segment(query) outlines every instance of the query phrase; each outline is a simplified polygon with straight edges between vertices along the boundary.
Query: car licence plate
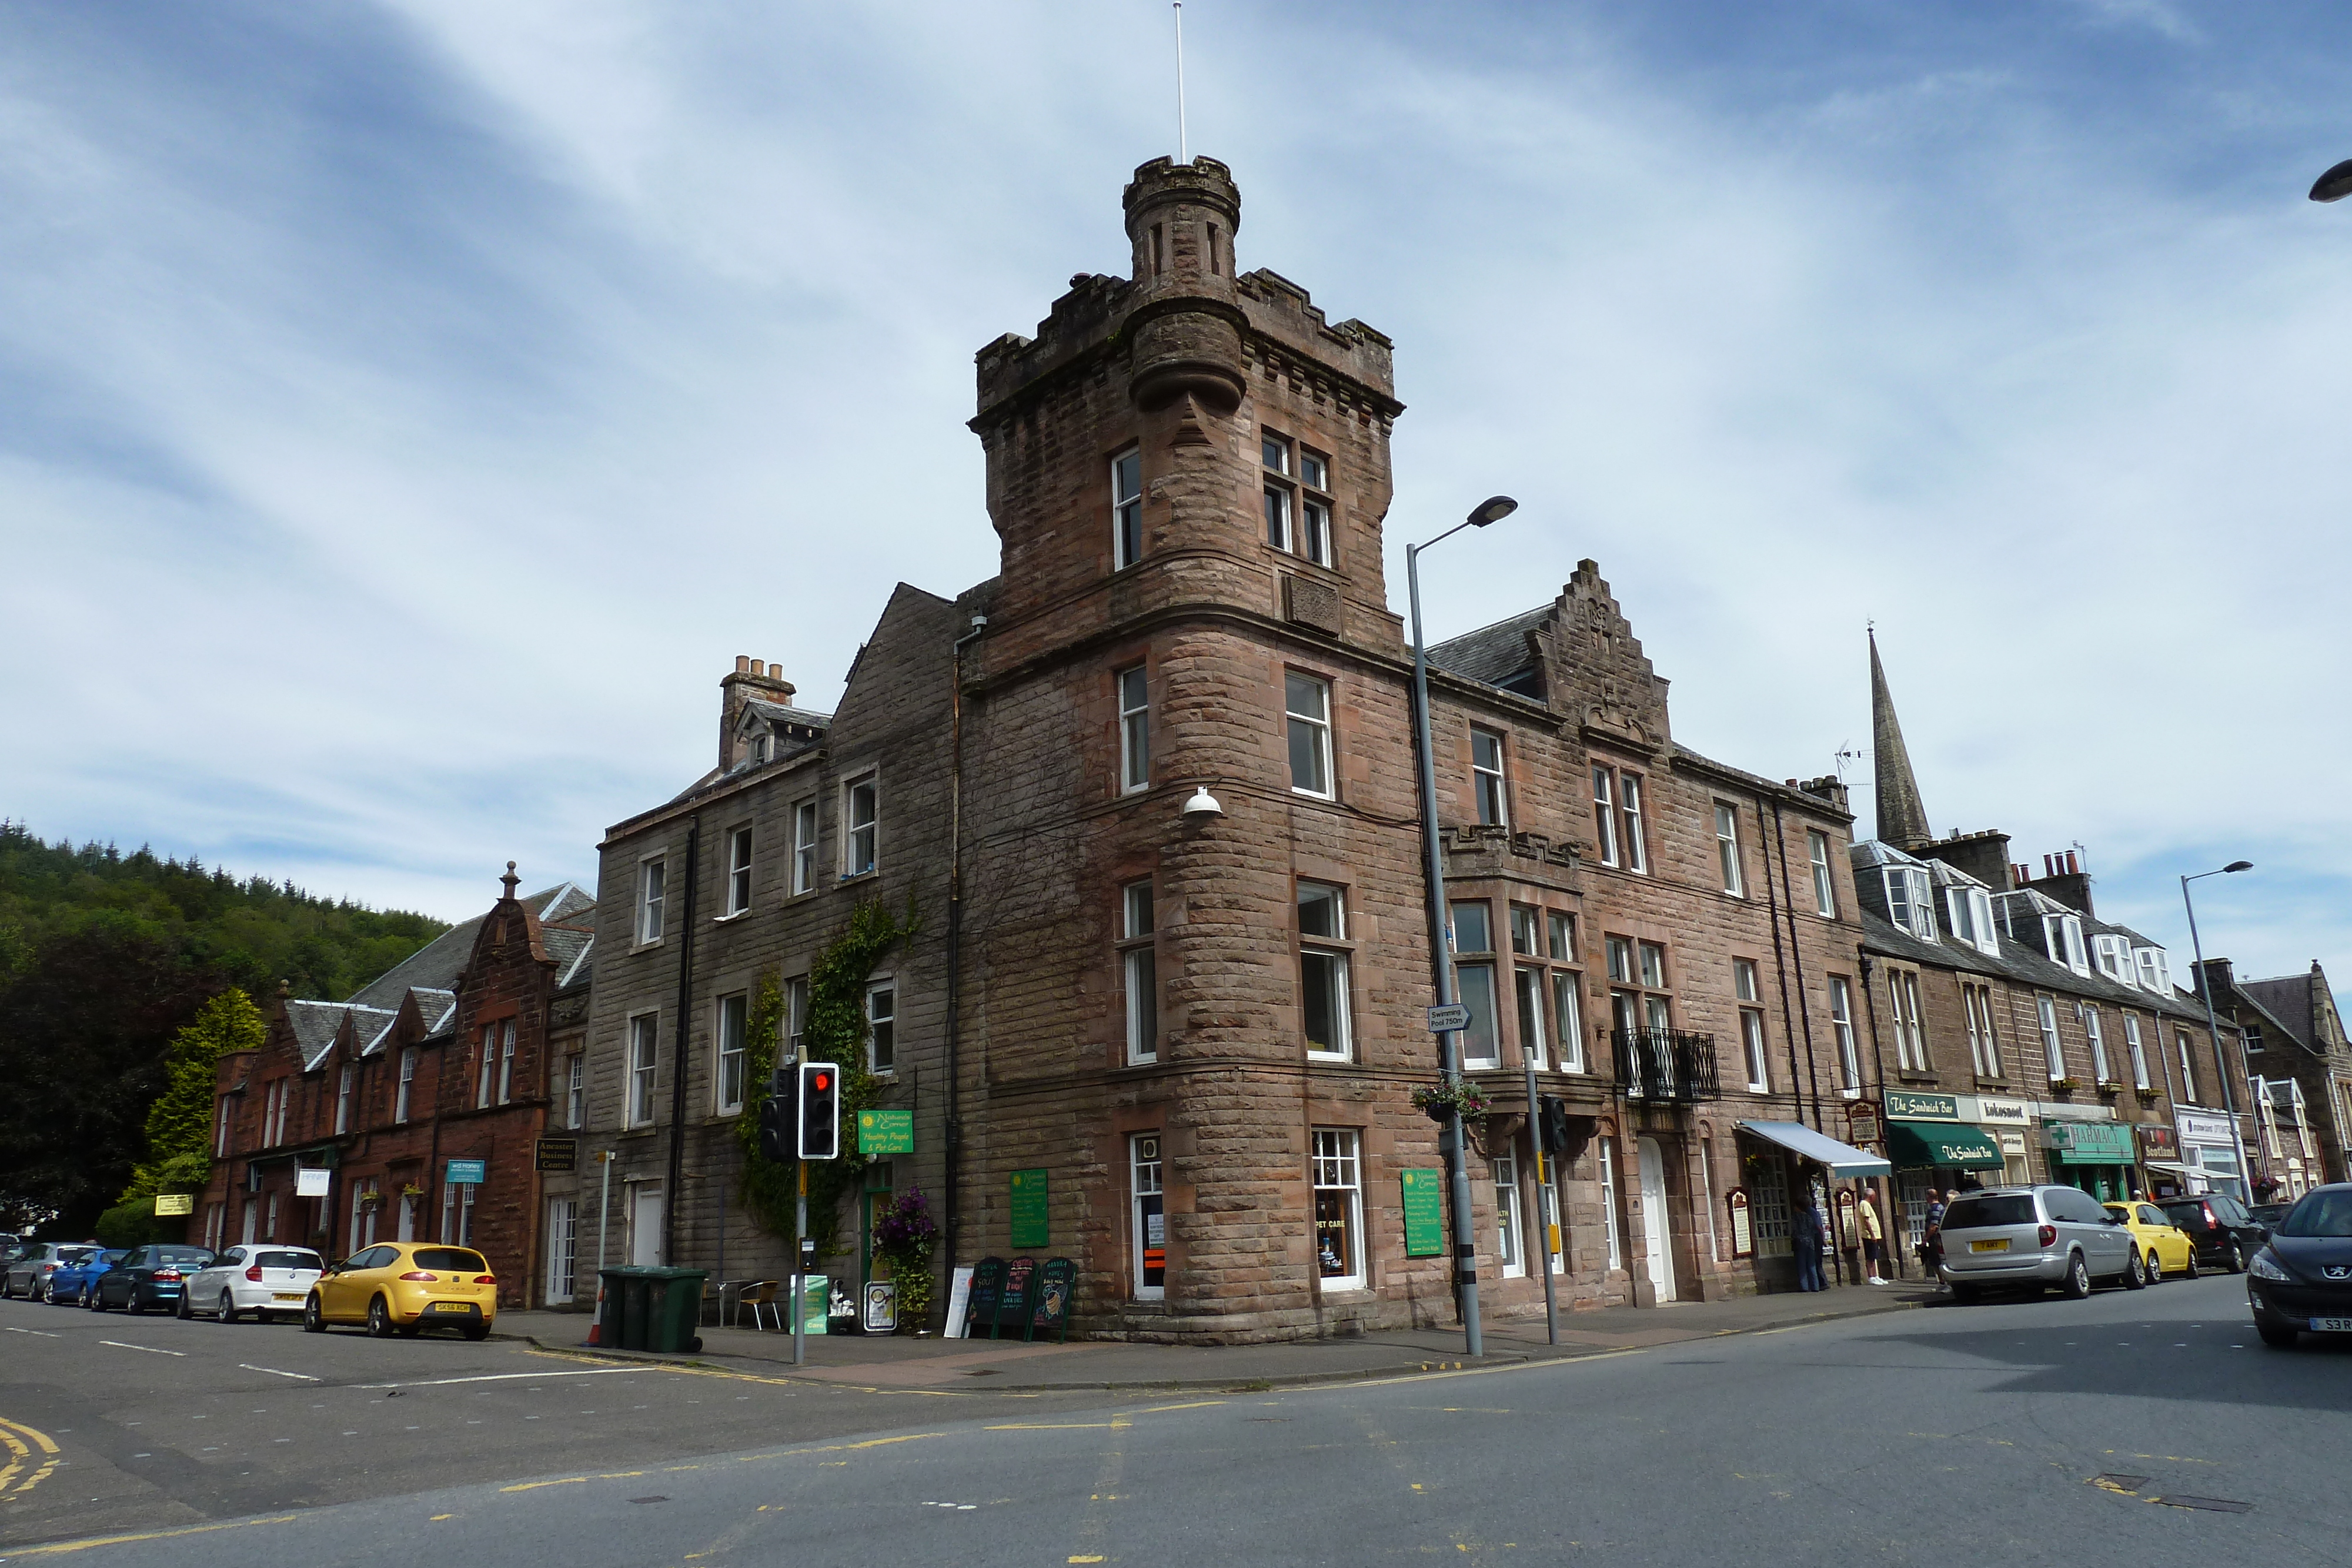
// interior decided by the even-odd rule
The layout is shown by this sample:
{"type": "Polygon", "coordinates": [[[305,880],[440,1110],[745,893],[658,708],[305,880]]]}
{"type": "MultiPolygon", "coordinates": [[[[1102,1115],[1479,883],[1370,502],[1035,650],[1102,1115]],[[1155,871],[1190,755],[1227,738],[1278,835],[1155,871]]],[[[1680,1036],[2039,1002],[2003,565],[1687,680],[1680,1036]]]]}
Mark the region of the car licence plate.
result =
{"type": "Polygon", "coordinates": [[[1970,1249],[1972,1252],[2007,1252],[2011,1244],[2008,1239],[1979,1239],[1970,1241],[1970,1249]]]}
{"type": "Polygon", "coordinates": [[[438,1301],[432,1304],[432,1311],[446,1312],[469,1312],[472,1309],[469,1304],[451,1301],[438,1301]]]}
{"type": "Polygon", "coordinates": [[[299,1293],[274,1292],[272,1298],[274,1301],[298,1302],[303,1299],[299,1293]]]}
{"type": "Polygon", "coordinates": [[[2313,1332],[2332,1333],[2352,1333],[2352,1317],[2315,1317],[2309,1320],[2309,1327],[2313,1332]]]}

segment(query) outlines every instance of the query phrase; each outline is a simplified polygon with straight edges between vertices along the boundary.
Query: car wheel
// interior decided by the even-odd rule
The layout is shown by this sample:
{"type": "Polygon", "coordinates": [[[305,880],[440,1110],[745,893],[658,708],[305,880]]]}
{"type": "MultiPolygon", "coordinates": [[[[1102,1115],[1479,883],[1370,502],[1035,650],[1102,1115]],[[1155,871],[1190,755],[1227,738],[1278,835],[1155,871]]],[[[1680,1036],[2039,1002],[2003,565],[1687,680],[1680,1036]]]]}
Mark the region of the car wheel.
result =
{"type": "Polygon", "coordinates": [[[233,1324],[238,1320],[238,1312],[235,1304],[232,1291],[225,1287],[219,1298],[215,1316],[218,1322],[224,1324],[233,1324]]]}
{"type": "Polygon", "coordinates": [[[174,1316],[184,1321],[193,1319],[194,1312],[191,1292],[184,1287],[174,1309],[174,1316]]]}
{"type": "Polygon", "coordinates": [[[2136,1247],[2130,1250],[2126,1266],[2122,1276],[2122,1282],[2128,1290],[2143,1290],[2150,1282],[2146,1261],[2136,1247]]]}
{"type": "Polygon", "coordinates": [[[102,1312],[105,1309],[101,1294],[94,1282],[84,1287],[84,1304],[89,1311],[102,1312]]]}
{"type": "Polygon", "coordinates": [[[2264,1344],[2275,1348],[2292,1348],[2298,1343],[2299,1332],[2291,1327],[2272,1325],[2258,1321],[2256,1326],[2259,1336],[2264,1344]]]}
{"type": "Polygon", "coordinates": [[[478,1343],[488,1339],[491,1327],[487,1323],[463,1325],[462,1331],[467,1341],[478,1343]]]}
{"type": "Polygon", "coordinates": [[[143,1315],[146,1310],[136,1286],[134,1285],[126,1291],[125,1311],[130,1315],[135,1316],[143,1315]]]}
{"type": "Polygon", "coordinates": [[[391,1337],[394,1330],[385,1299],[379,1294],[371,1301],[367,1316],[367,1331],[370,1336],[380,1339],[391,1337]]]}
{"type": "Polygon", "coordinates": [[[2187,1262],[2183,1270],[2185,1278],[2192,1280],[2200,1278],[2201,1274],[2201,1264],[2196,1250],[2192,1248],[2189,1254],[2187,1262]]]}
{"type": "Polygon", "coordinates": [[[2246,1267],[2245,1256],[2241,1243],[2233,1239],[2231,1243],[2228,1260],[2228,1270],[2232,1273],[2242,1273],[2246,1267]]]}
{"type": "Polygon", "coordinates": [[[324,1319],[319,1296],[314,1291],[307,1297],[302,1312],[302,1325],[305,1332],[312,1333],[324,1333],[327,1325],[324,1319]]]}
{"type": "Polygon", "coordinates": [[[2148,1283],[2152,1285],[2162,1282],[2163,1276],[2160,1255],[2152,1248],[2146,1256],[2146,1266],[2148,1283]]]}
{"type": "Polygon", "coordinates": [[[2074,1253],[2070,1257],[2063,1287],[2063,1292],[2069,1299],[2081,1300],[2088,1298],[2092,1293],[2092,1279],[2083,1254],[2074,1253]]]}

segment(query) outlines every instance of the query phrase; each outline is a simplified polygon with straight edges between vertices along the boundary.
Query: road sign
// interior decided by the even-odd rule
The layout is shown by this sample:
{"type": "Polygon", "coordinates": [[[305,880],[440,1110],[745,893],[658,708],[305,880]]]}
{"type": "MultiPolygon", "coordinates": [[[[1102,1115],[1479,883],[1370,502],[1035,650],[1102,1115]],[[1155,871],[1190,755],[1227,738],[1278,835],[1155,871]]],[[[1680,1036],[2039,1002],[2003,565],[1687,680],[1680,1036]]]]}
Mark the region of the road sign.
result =
{"type": "Polygon", "coordinates": [[[1442,1033],[1460,1030],[1467,1028],[1471,1020],[1471,1010],[1466,1005],[1458,1003],[1432,1007],[1427,1011],[1428,1027],[1433,1033],[1442,1033]]]}
{"type": "Polygon", "coordinates": [[[481,1185],[486,1181],[487,1165],[486,1160],[452,1158],[447,1161],[446,1179],[449,1185],[481,1185]]]}

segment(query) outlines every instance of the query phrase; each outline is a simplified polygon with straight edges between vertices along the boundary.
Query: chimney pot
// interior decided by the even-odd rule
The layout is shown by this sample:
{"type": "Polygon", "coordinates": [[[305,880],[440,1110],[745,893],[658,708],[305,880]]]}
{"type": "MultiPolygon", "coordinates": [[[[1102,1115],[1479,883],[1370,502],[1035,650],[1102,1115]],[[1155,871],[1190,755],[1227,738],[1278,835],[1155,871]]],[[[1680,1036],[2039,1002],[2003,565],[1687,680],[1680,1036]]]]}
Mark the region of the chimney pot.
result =
{"type": "Polygon", "coordinates": [[[748,655],[736,655],[735,669],[738,674],[750,673],[750,661],[748,655]]]}

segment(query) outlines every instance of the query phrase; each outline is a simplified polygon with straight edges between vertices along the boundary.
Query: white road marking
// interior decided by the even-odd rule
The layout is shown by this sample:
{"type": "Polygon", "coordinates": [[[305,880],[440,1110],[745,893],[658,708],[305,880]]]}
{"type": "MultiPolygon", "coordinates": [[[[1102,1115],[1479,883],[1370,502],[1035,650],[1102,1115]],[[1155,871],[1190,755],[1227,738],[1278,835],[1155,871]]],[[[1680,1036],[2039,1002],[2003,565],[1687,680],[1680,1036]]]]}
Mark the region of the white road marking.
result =
{"type": "Polygon", "coordinates": [[[5,1331],[9,1332],[28,1334],[39,1337],[61,1337],[60,1334],[10,1326],[5,1331]]]}
{"type": "Polygon", "coordinates": [[[186,1353],[173,1351],[126,1343],[122,1342],[100,1341],[100,1344],[120,1348],[125,1348],[150,1354],[158,1354],[184,1358],[186,1353]]]}
{"type": "Polygon", "coordinates": [[[293,1379],[307,1381],[321,1381],[316,1376],[260,1366],[250,1364],[238,1364],[240,1369],[255,1371],[293,1379]]]}
{"type": "Polygon", "coordinates": [[[644,1369],[635,1366],[596,1368],[565,1372],[540,1372],[501,1375],[486,1375],[406,1383],[355,1385],[367,1390],[472,1384],[480,1382],[582,1376],[638,1372],[644,1369]]]}

